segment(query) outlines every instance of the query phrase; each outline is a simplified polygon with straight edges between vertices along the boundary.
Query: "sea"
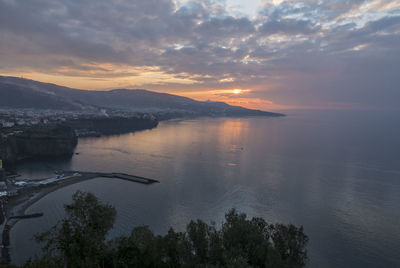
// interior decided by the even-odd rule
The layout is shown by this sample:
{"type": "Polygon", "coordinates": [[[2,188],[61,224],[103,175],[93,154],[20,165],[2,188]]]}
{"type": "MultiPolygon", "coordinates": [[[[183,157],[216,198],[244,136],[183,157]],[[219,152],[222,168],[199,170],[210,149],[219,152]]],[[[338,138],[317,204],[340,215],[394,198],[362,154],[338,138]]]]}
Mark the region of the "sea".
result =
{"type": "Polygon", "coordinates": [[[269,223],[290,223],[303,227],[310,240],[308,245],[309,267],[400,267],[400,115],[398,111],[324,111],[320,110],[300,111],[287,111],[285,117],[207,118],[162,121],[157,128],[128,134],[91,138],[80,138],[75,153],[71,159],[25,162],[16,168],[22,178],[46,178],[54,176],[53,172],[60,169],[86,171],[113,172],[123,172],[159,180],[160,184],[144,185],[115,179],[99,178],[68,186],[51,193],[30,207],[27,212],[44,212],[44,217],[18,221],[11,233],[11,255],[14,263],[21,264],[40,252],[41,247],[33,240],[34,234],[47,230],[64,216],[64,205],[70,203],[72,194],[78,190],[92,192],[102,201],[112,204],[117,209],[117,218],[113,229],[108,233],[109,238],[126,235],[136,226],[146,225],[157,234],[165,234],[170,227],[182,232],[190,219],[199,219],[219,225],[223,222],[225,213],[233,207],[251,217],[262,217],[269,223]]]}

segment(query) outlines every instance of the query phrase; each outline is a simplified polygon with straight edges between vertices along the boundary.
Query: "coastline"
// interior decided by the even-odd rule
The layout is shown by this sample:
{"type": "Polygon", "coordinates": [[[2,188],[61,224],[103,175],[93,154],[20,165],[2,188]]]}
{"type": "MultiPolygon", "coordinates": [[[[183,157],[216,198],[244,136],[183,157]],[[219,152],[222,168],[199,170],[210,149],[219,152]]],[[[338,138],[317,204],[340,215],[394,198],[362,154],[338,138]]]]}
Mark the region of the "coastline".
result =
{"type": "Polygon", "coordinates": [[[90,172],[68,171],[64,173],[71,175],[45,185],[32,186],[20,189],[22,190],[18,195],[11,197],[5,206],[3,206],[3,211],[5,220],[1,226],[2,240],[2,251],[1,258],[3,263],[7,264],[11,264],[10,251],[10,233],[12,229],[18,221],[24,219],[19,217],[24,216],[27,209],[47,195],[64,187],[85,181],[103,177],[113,179],[111,178],[126,180],[143,184],[149,184],[156,183],[159,181],[138,176],[119,173],[104,173],[90,172]]]}
{"type": "MultiPolygon", "coordinates": [[[[12,216],[24,215],[26,210],[35,203],[47,195],[57,190],[73,184],[96,178],[97,177],[92,177],[76,176],[76,177],[69,179],[48,186],[36,187],[32,189],[29,189],[25,192],[15,198],[10,199],[9,203],[7,204],[7,208],[5,212],[6,219],[12,216]]],[[[12,227],[17,223],[19,219],[12,219],[5,222],[12,227]]]]}

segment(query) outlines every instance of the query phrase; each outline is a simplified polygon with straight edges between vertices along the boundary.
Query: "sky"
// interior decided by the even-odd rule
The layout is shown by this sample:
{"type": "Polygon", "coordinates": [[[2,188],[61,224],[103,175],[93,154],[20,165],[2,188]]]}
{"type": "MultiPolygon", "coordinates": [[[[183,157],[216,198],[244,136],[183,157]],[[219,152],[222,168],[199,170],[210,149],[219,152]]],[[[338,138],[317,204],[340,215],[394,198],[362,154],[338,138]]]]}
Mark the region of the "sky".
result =
{"type": "Polygon", "coordinates": [[[379,109],[399,110],[400,90],[400,1],[374,0],[307,0],[301,1],[283,0],[114,0],[0,0],[0,74],[21,77],[73,87],[91,90],[104,90],[118,88],[139,88],[181,95],[200,100],[224,101],[230,104],[266,110],[293,109],[379,109]]]}

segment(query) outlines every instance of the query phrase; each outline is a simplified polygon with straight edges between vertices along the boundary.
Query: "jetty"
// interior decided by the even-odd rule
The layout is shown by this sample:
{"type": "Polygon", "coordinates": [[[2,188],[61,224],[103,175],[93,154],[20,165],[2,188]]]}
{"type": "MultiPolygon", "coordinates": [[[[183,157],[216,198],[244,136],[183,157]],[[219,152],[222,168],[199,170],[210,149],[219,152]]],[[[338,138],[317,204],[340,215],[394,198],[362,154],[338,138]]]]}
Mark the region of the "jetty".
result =
{"type": "Polygon", "coordinates": [[[10,216],[9,219],[24,219],[33,218],[40,217],[44,215],[43,213],[34,213],[30,214],[27,214],[14,216],[10,216]]]}
{"type": "Polygon", "coordinates": [[[159,183],[159,181],[157,180],[144,177],[140,176],[127,174],[123,173],[107,173],[97,172],[77,171],[57,171],[56,174],[63,174],[63,175],[68,177],[70,176],[74,176],[74,174],[79,174],[82,176],[87,177],[100,178],[98,177],[110,178],[114,178],[129,181],[138,183],[145,184],[159,183]]]}

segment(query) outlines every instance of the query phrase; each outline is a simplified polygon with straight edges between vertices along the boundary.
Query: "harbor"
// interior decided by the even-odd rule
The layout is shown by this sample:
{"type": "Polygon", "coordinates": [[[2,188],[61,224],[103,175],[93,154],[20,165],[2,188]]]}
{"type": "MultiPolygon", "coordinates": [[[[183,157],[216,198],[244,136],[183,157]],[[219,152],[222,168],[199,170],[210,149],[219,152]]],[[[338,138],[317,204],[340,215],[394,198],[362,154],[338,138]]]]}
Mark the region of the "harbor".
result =
{"type": "Polygon", "coordinates": [[[160,183],[157,180],[135,175],[120,173],[111,173],[80,171],[65,171],[61,170],[56,172],[54,177],[37,180],[16,180],[16,176],[6,176],[4,172],[1,183],[0,200],[1,209],[0,230],[2,234],[1,249],[1,263],[6,264],[11,263],[10,252],[10,233],[13,226],[20,220],[43,216],[43,212],[38,212],[30,214],[25,214],[26,209],[48,194],[66,186],[92,179],[99,178],[118,179],[148,185],[155,183],[160,183]]]}

